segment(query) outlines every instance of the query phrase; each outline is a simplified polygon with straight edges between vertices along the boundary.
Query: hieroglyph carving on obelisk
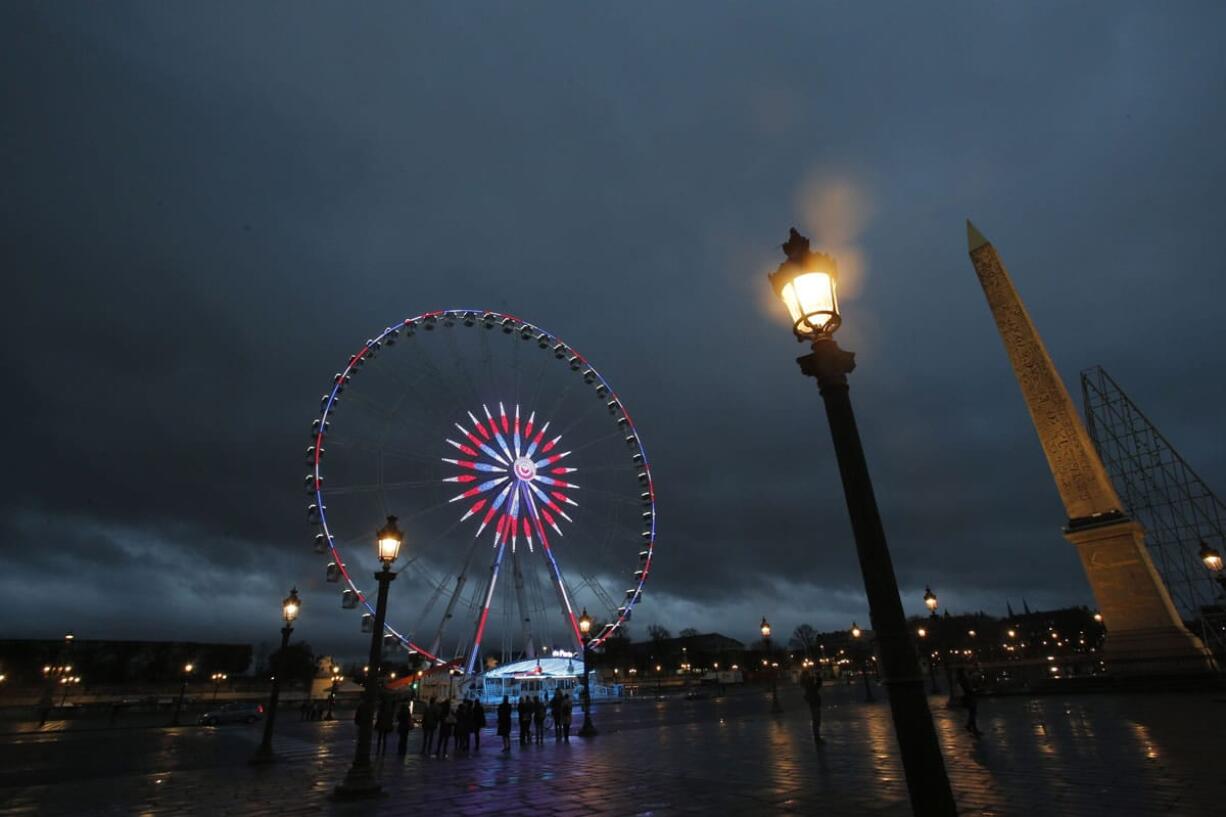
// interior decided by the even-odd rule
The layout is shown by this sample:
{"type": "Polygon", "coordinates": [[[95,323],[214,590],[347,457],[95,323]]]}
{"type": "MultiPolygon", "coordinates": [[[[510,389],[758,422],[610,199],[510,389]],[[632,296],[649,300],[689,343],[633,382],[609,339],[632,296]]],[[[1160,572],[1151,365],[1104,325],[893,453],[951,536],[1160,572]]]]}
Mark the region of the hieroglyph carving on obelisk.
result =
{"type": "Polygon", "coordinates": [[[994,248],[968,220],[968,236],[971,258],[997,325],[1069,518],[1079,519],[1121,510],[1121,503],[1079,417],[1069,394],[994,248]]]}

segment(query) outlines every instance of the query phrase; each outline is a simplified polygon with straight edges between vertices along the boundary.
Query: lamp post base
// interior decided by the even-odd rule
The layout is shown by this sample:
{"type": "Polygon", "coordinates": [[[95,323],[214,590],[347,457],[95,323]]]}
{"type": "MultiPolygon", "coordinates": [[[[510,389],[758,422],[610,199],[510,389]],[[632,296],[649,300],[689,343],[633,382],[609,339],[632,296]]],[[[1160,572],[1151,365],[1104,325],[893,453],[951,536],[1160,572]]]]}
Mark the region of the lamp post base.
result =
{"type": "Polygon", "coordinates": [[[277,758],[269,746],[261,745],[248,761],[249,765],[267,765],[275,762],[277,758]]]}
{"type": "Polygon", "coordinates": [[[344,781],[335,787],[333,794],[333,799],[340,800],[350,800],[376,798],[382,796],[382,786],[374,776],[370,766],[360,767],[355,765],[351,767],[344,781]]]}
{"type": "Polygon", "coordinates": [[[599,734],[597,729],[589,722],[585,722],[577,734],[581,737],[593,737],[599,734]]]}
{"type": "Polygon", "coordinates": [[[773,694],[772,697],[771,713],[777,715],[783,713],[783,709],[778,698],[777,694],[773,694]]]}

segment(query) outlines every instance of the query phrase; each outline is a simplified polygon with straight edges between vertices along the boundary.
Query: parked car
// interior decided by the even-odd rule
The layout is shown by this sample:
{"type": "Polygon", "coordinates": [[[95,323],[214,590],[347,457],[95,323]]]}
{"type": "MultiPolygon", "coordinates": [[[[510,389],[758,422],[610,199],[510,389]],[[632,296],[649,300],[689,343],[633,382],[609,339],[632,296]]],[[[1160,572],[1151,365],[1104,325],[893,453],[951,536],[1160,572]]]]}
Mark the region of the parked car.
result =
{"type": "Polygon", "coordinates": [[[236,702],[227,704],[219,708],[205,713],[201,715],[198,722],[202,725],[211,726],[227,723],[244,723],[251,724],[263,718],[264,710],[263,705],[256,703],[248,703],[236,702]]]}

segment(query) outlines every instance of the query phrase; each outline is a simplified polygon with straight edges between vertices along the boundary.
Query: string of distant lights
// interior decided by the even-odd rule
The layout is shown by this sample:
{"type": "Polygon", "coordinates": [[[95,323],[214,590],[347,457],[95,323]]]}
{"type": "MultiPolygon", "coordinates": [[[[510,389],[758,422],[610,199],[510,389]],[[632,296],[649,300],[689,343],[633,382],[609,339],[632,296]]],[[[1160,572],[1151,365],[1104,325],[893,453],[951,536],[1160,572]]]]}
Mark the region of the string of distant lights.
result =
{"type": "MultiPolygon", "coordinates": [[[[430,647],[420,642],[409,628],[386,625],[385,638],[437,664],[462,665],[465,672],[472,672],[478,657],[498,579],[508,550],[515,558],[540,553],[557,594],[559,606],[577,645],[582,643],[575,611],[551,540],[564,537],[563,524],[570,525],[585,511],[584,491],[575,476],[591,470],[610,470],[608,461],[587,462],[579,452],[592,443],[581,440],[570,451],[560,443],[567,434],[536,408],[520,405],[517,394],[506,400],[479,403],[466,408],[441,432],[445,455],[436,459],[452,470],[441,481],[462,489],[446,502],[461,509],[458,522],[472,526],[474,543],[485,534],[493,554],[471,640],[462,656],[444,657],[438,649],[443,626],[451,615],[469,569],[468,559],[457,573],[456,588],[430,647]]],[[[320,415],[313,423],[307,457],[310,472],[304,482],[313,500],[307,511],[310,521],[319,527],[315,551],[329,555],[327,580],[344,583],[342,607],[366,609],[362,622],[366,627],[374,610],[372,601],[360,590],[345,563],[325,500],[329,496],[323,465],[338,401],[354,379],[379,355],[399,343],[422,342],[419,333],[456,331],[461,328],[495,329],[545,353],[570,370],[604,405],[612,432],[624,440],[638,488],[634,495],[613,498],[639,507],[638,560],[623,601],[607,611],[607,621],[590,641],[596,647],[630,619],[633,608],[639,601],[653,560],[656,536],[655,486],[645,450],[628,410],[607,381],[578,351],[555,335],[511,315],[483,310],[448,309],[425,313],[384,328],[350,357],[320,401],[320,415]]],[[[459,360],[455,365],[467,373],[469,361],[459,360]]],[[[430,394],[414,398],[429,403],[430,394]]],[[[600,589],[599,598],[612,599],[600,589]]],[[[596,581],[584,575],[585,585],[596,581]]]]}

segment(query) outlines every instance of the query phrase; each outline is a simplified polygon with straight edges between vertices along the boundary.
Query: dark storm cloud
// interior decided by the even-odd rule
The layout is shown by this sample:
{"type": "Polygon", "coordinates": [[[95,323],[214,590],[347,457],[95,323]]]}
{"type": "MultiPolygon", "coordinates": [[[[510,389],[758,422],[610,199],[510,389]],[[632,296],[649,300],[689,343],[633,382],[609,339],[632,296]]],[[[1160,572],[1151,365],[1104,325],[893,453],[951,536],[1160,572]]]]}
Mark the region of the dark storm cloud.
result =
{"type": "MultiPolygon", "coordinates": [[[[355,343],[399,315],[477,301],[535,319],[583,348],[631,404],[657,469],[662,527],[658,561],[635,627],[659,619],[747,636],[763,611],[783,630],[805,619],[825,628],[867,618],[819,396],[794,370],[796,353],[763,280],[793,222],[836,251],[849,272],[845,345],[860,353],[853,392],[908,608],[929,581],[957,608],[1090,602],[1074,553],[1058,534],[1063,514],[965,252],[961,221],[969,214],[998,246],[1069,384],[1083,365],[1104,363],[1213,485],[1226,484],[1220,315],[1224,101],[1223,10],[1185,3],[1177,15],[1147,4],[894,6],[888,14],[846,6],[702,4],[604,8],[434,5],[11,4],[4,7],[2,156],[6,453],[4,623],[12,635],[54,634],[87,620],[103,635],[225,632],[240,640],[266,637],[260,619],[293,581],[320,610],[333,609],[304,521],[299,462],[318,392],[355,343]],[[57,592],[78,600],[65,606],[39,603],[57,592]]],[[[321,642],[343,645],[353,623],[327,612],[311,623],[321,642]]]]}

